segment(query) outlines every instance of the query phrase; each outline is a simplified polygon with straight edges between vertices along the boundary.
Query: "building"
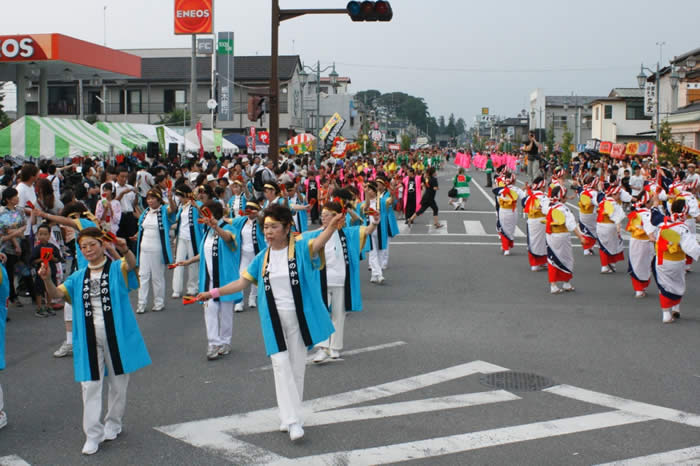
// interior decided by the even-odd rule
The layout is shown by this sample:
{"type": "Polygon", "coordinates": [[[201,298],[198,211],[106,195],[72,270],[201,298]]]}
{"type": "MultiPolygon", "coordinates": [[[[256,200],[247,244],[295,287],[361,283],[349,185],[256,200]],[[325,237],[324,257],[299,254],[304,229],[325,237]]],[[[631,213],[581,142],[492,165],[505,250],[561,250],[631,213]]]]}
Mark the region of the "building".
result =
{"type": "Polygon", "coordinates": [[[616,143],[624,143],[645,140],[649,139],[648,135],[651,128],[651,117],[645,115],[644,100],[644,90],[636,88],[614,88],[606,98],[601,98],[592,102],[592,119],[591,138],[616,143]]]}
{"type": "Polygon", "coordinates": [[[499,142],[504,142],[512,145],[512,148],[516,148],[528,141],[529,119],[526,114],[521,114],[521,116],[512,118],[506,118],[498,121],[494,124],[499,142]]]}
{"type": "Polygon", "coordinates": [[[667,119],[671,127],[672,134],[674,138],[688,148],[694,150],[694,155],[700,155],[696,153],[700,148],[700,47],[671,59],[671,73],[667,75],[672,93],[672,110],[667,119]]]}
{"type": "MultiPolygon", "coordinates": [[[[347,139],[356,139],[361,126],[361,122],[354,101],[354,95],[349,93],[351,81],[349,77],[332,76],[321,77],[317,87],[316,74],[309,74],[306,79],[306,83],[302,86],[303,102],[303,113],[302,128],[316,135],[324,125],[336,112],[346,121],[339,135],[347,139]]],[[[302,84],[305,78],[302,74],[302,84]]]]}
{"type": "Polygon", "coordinates": [[[579,96],[575,95],[565,96],[547,96],[542,89],[538,88],[531,92],[529,113],[530,117],[530,129],[536,132],[537,139],[541,142],[546,140],[546,130],[554,130],[554,142],[561,142],[564,132],[568,130],[573,134],[573,141],[576,145],[584,144],[586,140],[591,138],[592,122],[592,110],[591,103],[605,96],[579,96]]]}

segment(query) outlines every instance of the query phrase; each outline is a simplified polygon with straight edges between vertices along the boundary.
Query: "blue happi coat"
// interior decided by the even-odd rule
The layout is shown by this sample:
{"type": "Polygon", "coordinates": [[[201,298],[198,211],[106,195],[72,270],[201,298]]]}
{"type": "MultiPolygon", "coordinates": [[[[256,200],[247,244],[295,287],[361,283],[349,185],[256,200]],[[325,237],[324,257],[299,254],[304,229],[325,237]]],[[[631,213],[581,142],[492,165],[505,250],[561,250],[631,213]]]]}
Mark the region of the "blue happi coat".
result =
{"type": "MultiPolygon", "coordinates": [[[[366,226],[347,226],[342,228],[342,231],[345,236],[349,263],[346,267],[345,290],[345,307],[346,311],[362,311],[363,307],[361,290],[360,267],[361,254],[367,242],[366,226]]],[[[307,232],[304,236],[310,239],[316,238],[322,233],[323,229],[318,229],[313,231],[307,232]]],[[[316,272],[319,277],[319,285],[323,288],[323,278],[325,268],[316,272]]],[[[323,261],[325,264],[325,257],[323,261]]]]}
{"type": "Polygon", "coordinates": [[[0,370],[5,369],[5,330],[7,314],[7,300],[9,296],[9,280],[4,265],[0,264],[0,370]]]}
{"type": "MultiPolygon", "coordinates": [[[[192,209],[192,221],[189,226],[190,232],[190,236],[192,243],[195,256],[199,253],[198,248],[199,245],[203,236],[204,225],[199,223],[199,211],[196,206],[202,207],[201,201],[195,201],[196,205],[190,204],[192,209]]],[[[181,217],[185,206],[181,205],[176,214],[174,223],[176,224],[175,233],[179,235],[181,217]]]]}
{"type": "MultiPolygon", "coordinates": [[[[165,264],[171,264],[173,261],[173,257],[170,244],[169,234],[170,228],[177,214],[175,212],[171,215],[167,214],[167,205],[163,205],[159,208],[161,213],[161,224],[159,226],[161,246],[163,253],[163,260],[165,264]]],[[[143,222],[149,210],[147,208],[141,215],[138,221],[138,235],[136,255],[137,261],[137,266],[139,265],[140,251],[140,245],[143,234],[143,222]]]]}
{"type": "MultiPolygon", "coordinates": [[[[118,356],[124,374],[130,373],[149,365],[151,361],[130,303],[128,293],[139,287],[135,271],[127,271],[127,264],[125,258],[109,263],[109,287],[112,311],[103,310],[105,329],[115,371],[118,365],[114,363],[118,356]],[[112,348],[112,341],[116,344],[117,348],[112,348]]],[[[95,341],[90,341],[88,330],[91,325],[86,321],[83,288],[84,279],[89,270],[87,266],[71,274],[59,287],[68,302],[72,305],[73,327],[73,356],[75,381],[79,382],[99,380],[100,374],[96,373],[95,359],[91,365],[91,358],[96,357],[95,341]]]]}
{"type": "MultiPolygon", "coordinates": [[[[233,235],[233,242],[227,242],[221,237],[217,237],[218,249],[217,265],[212,264],[213,273],[218,276],[209,277],[208,270],[204,254],[204,244],[208,235],[217,233],[207,227],[199,247],[200,254],[199,271],[199,291],[202,292],[208,291],[212,288],[217,288],[239,279],[240,252],[239,243],[239,237],[236,236],[235,228],[227,223],[223,218],[219,222],[219,227],[233,235]]],[[[218,299],[223,302],[241,302],[243,298],[243,292],[223,296],[218,299]]]]}
{"type": "MultiPolygon", "coordinates": [[[[306,325],[302,325],[301,318],[299,324],[306,345],[310,348],[316,344],[327,339],[334,331],[328,312],[321,295],[317,271],[321,268],[322,264],[320,255],[311,258],[310,253],[313,240],[302,236],[296,237],[292,234],[290,238],[289,249],[290,257],[296,257],[297,266],[302,298],[302,307],[301,312],[306,325]],[[305,333],[309,338],[304,338],[305,333]]],[[[267,264],[270,250],[266,248],[257,255],[243,274],[244,278],[258,285],[258,310],[267,356],[283,351],[279,343],[285,341],[281,327],[274,324],[267,301],[263,277],[267,264]]]]}
{"type": "MultiPolygon", "coordinates": [[[[231,226],[236,237],[236,241],[241,245],[243,241],[242,231],[248,219],[247,215],[246,216],[238,217],[233,220],[231,226]]],[[[262,226],[258,223],[256,226],[256,236],[258,244],[259,249],[258,253],[267,247],[264,235],[262,226]]]]}
{"type": "Polygon", "coordinates": [[[386,191],[381,197],[384,205],[387,218],[387,222],[389,229],[388,234],[391,238],[399,235],[399,228],[395,214],[394,207],[397,201],[396,199],[393,199],[389,191],[386,191]]]}
{"type": "Polygon", "coordinates": [[[229,200],[227,206],[229,210],[229,214],[230,218],[240,217],[239,210],[245,210],[247,203],[247,198],[242,194],[237,196],[233,195],[229,200]],[[238,199],[240,199],[240,205],[237,209],[235,204],[238,199]]]}
{"type": "Polygon", "coordinates": [[[290,209],[291,209],[295,221],[294,226],[294,231],[301,233],[307,232],[308,227],[308,214],[306,210],[297,210],[293,209],[293,206],[298,205],[305,205],[296,195],[288,199],[290,209]],[[296,226],[297,222],[299,226],[297,230],[296,226]]]}

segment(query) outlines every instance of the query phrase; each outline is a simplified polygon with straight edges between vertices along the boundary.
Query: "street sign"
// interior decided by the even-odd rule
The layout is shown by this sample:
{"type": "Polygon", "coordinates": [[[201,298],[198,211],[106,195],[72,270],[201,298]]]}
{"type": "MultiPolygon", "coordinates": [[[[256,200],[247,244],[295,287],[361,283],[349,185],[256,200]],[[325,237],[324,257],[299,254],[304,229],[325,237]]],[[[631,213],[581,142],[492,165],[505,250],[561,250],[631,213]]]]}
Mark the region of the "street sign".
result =
{"type": "Polygon", "coordinates": [[[371,132],[371,137],[374,142],[380,142],[382,139],[382,135],[381,131],[375,130],[371,132]]]}
{"type": "Polygon", "coordinates": [[[481,111],[482,115],[489,115],[489,108],[487,107],[482,107],[481,111]]]}
{"type": "Polygon", "coordinates": [[[214,43],[213,39],[209,38],[203,39],[197,39],[197,53],[200,55],[212,55],[214,50],[214,43]]]}
{"type": "Polygon", "coordinates": [[[217,45],[216,68],[218,76],[218,121],[232,121],[233,117],[233,106],[234,90],[233,86],[234,76],[234,32],[219,32],[218,36],[217,45]]]}
{"type": "Polygon", "coordinates": [[[657,102],[656,95],[656,83],[646,82],[644,97],[644,112],[645,116],[654,116],[656,112],[656,106],[657,102]]]}

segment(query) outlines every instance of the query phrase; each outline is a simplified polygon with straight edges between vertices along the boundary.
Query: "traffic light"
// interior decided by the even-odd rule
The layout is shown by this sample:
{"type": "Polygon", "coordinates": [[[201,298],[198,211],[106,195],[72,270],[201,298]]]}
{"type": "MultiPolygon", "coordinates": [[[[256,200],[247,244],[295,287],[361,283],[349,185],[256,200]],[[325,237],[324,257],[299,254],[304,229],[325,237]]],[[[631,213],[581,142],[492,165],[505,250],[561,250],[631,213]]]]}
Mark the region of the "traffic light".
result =
{"type": "Polygon", "coordinates": [[[370,21],[381,21],[386,22],[391,20],[393,16],[393,12],[389,2],[382,0],[377,1],[350,1],[347,5],[347,11],[352,20],[357,22],[370,21]]]}
{"type": "Polygon", "coordinates": [[[248,101],[248,119],[251,121],[255,121],[259,120],[265,111],[265,98],[261,96],[249,96],[248,101]]]}

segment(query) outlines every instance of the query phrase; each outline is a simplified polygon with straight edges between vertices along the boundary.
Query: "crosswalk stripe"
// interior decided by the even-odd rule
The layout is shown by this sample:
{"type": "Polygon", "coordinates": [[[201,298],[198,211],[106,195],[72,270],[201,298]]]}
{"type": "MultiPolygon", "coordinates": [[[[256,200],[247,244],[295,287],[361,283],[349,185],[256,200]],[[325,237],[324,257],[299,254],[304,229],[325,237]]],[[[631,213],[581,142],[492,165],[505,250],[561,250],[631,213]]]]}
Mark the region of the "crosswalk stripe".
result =
{"type": "Polygon", "coordinates": [[[443,235],[447,234],[448,228],[448,222],[444,220],[440,222],[443,224],[442,228],[435,228],[434,224],[429,224],[428,229],[428,234],[437,235],[443,235]]]}
{"type": "Polygon", "coordinates": [[[487,234],[485,230],[481,221],[472,221],[466,220],[463,221],[465,229],[467,235],[480,236],[484,236],[487,234]]]}
{"type": "Polygon", "coordinates": [[[700,446],[676,450],[634,458],[596,465],[599,466],[639,466],[675,464],[700,464],[700,446]]]}
{"type": "Polygon", "coordinates": [[[31,465],[18,456],[13,455],[6,456],[0,457],[0,466],[29,466],[31,465]]]}
{"type": "Polygon", "coordinates": [[[312,465],[341,464],[349,465],[386,464],[458,453],[490,447],[559,436],[649,421],[650,417],[619,411],[606,412],[546,421],[469,433],[378,447],[331,453],[291,459],[285,459],[271,464],[280,465],[312,465]]]}

